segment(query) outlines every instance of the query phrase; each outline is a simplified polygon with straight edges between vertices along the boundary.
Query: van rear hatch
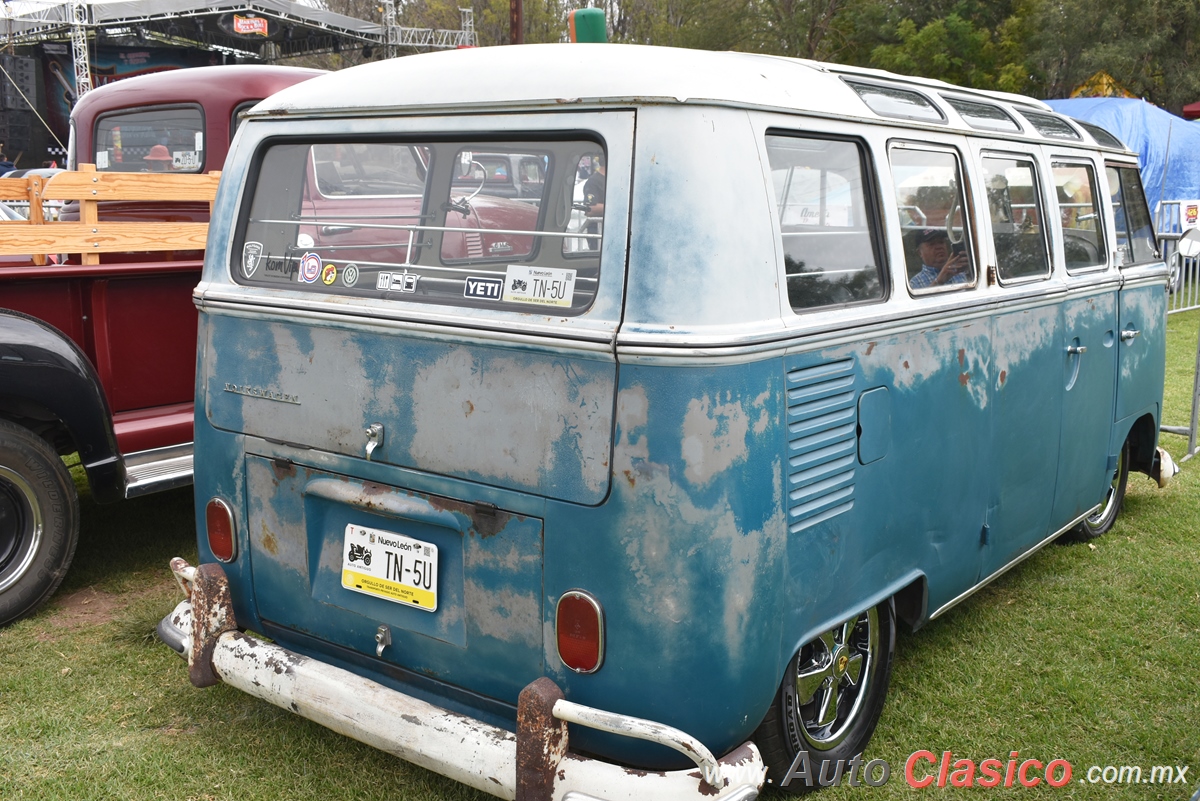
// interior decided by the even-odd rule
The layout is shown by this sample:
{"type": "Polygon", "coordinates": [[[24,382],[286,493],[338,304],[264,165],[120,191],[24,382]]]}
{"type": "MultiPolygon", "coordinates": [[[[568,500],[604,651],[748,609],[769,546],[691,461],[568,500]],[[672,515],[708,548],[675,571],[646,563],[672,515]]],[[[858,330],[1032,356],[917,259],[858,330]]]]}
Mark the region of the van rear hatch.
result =
{"type": "MultiPolygon", "coordinates": [[[[386,132],[387,126],[420,126],[418,118],[379,122],[381,133],[346,135],[334,121],[311,121],[313,136],[261,137],[242,194],[243,216],[225,248],[233,281],[201,284],[204,409],[213,427],[245,435],[245,506],[255,604],[268,634],[295,647],[310,648],[419,682],[435,679],[511,705],[524,685],[543,674],[542,508],[550,501],[600,505],[609,492],[616,372],[612,343],[620,308],[633,114],[617,112],[603,121],[598,132],[581,135],[583,115],[531,115],[522,122],[554,121],[567,132],[485,139],[386,132]],[[618,155],[622,168],[607,178],[615,191],[601,217],[578,202],[583,183],[595,173],[604,179],[604,156],[618,155]],[[523,194],[514,199],[512,168],[523,194]]],[[[248,123],[243,137],[275,127],[248,123]]]]}

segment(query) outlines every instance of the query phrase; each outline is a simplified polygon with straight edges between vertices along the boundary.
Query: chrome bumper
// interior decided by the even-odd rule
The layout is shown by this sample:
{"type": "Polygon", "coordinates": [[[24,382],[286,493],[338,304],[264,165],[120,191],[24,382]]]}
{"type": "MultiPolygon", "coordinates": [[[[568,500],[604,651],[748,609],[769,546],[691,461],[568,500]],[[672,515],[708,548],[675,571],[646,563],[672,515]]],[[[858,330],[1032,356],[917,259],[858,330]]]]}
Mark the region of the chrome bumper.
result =
{"type": "Polygon", "coordinates": [[[188,659],[190,679],[198,687],[222,682],[379,749],[496,796],[523,801],[634,801],[638,799],[694,799],[698,801],[749,801],[756,798],[765,778],[765,767],[756,747],[750,741],[718,760],[698,740],[674,728],[569,702],[549,678],[540,678],[522,689],[518,704],[518,725],[516,734],[443,709],[331,665],[254,638],[237,630],[226,575],[217,563],[193,568],[181,559],[172,559],[171,568],[188,598],[159,624],[160,638],[188,659]],[[691,758],[697,769],[662,772],[633,770],[569,752],[567,722],[665,745],[691,758]]]}

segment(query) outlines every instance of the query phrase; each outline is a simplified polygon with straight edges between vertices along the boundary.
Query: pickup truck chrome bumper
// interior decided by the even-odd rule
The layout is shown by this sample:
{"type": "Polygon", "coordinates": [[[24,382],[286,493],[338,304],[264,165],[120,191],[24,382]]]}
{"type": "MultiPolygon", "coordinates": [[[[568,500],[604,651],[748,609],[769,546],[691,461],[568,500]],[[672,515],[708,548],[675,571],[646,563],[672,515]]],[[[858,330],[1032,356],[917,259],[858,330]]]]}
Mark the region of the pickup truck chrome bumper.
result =
{"type": "Polygon", "coordinates": [[[718,760],[699,741],[674,728],[569,702],[549,678],[540,678],[522,689],[518,704],[518,725],[516,734],[443,709],[331,665],[254,638],[237,630],[225,573],[217,563],[193,567],[177,557],[170,566],[188,598],[158,625],[162,640],[188,658],[190,679],[197,686],[225,683],[372,746],[501,798],[523,801],[630,801],[647,798],[716,801],[749,801],[756,798],[765,778],[765,768],[757,748],[750,741],[718,760]],[[567,722],[666,745],[695,761],[697,769],[662,772],[633,770],[569,752],[567,722]]]}

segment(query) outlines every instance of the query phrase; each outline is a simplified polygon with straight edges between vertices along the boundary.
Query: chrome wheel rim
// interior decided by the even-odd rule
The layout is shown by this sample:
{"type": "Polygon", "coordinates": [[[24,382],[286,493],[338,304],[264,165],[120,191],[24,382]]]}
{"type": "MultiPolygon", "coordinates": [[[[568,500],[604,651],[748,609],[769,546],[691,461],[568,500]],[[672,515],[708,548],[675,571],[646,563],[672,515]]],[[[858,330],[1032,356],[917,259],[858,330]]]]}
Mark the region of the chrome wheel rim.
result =
{"type": "Polygon", "coordinates": [[[873,607],[856,617],[824,633],[800,650],[793,679],[786,685],[783,700],[793,746],[797,749],[831,750],[842,742],[863,713],[863,708],[872,681],[879,648],[878,610],[873,607]]]}
{"type": "Polygon", "coordinates": [[[4,592],[27,572],[34,559],[40,545],[44,528],[41,512],[33,487],[20,474],[0,465],[0,592],[4,592]]]}
{"type": "Polygon", "coordinates": [[[1093,515],[1085,519],[1090,528],[1100,528],[1111,515],[1115,512],[1115,508],[1118,498],[1119,485],[1124,469],[1124,463],[1126,456],[1126,449],[1122,448],[1118,458],[1118,463],[1101,508],[1093,515]]]}

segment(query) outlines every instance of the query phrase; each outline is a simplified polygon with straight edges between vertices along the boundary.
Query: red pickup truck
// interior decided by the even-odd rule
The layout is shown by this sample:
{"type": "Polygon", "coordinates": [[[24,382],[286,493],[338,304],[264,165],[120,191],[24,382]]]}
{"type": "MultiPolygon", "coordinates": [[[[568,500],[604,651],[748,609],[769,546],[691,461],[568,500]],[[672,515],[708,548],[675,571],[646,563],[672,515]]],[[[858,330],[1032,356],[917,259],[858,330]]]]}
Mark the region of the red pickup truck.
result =
{"type": "MultiPolygon", "coordinates": [[[[70,254],[54,263],[5,259],[0,265],[0,626],[31,613],[56,590],[71,563],[78,538],[78,502],[73,481],[60,457],[77,452],[96,502],[110,502],[191,483],[196,314],[191,295],[200,275],[203,251],[139,252],[131,241],[130,252],[97,257],[70,254]]],[[[72,112],[68,166],[94,162],[97,172],[204,173],[221,169],[241,112],[282,88],[319,75],[319,70],[266,66],[222,66],[177,70],[128,79],[99,88],[83,97],[72,112]]],[[[208,204],[165,197],[161,200],[99,203],[99,220],[208,222],[208,204]]],[[[62,218],[80,215],[67,206],[62,218]]]]}

